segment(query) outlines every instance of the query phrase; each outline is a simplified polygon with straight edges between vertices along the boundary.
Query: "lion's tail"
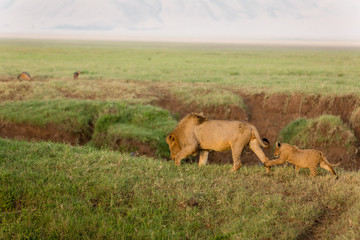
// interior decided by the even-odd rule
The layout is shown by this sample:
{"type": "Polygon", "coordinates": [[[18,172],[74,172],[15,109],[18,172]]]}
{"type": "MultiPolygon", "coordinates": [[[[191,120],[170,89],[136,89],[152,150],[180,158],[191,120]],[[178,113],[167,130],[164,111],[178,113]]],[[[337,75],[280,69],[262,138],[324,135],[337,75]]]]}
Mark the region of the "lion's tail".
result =
{"type": "Polygon", "coordinates": [[[270,141],[269,143],[268,139],[265,138],[261,139],[257,129],[256,128],[256,127],[250,124],[252,131],[256,138],[259,144],[264,148],[268,148],[270,145],[270,141]]]}
{"type": "Polygon", "coordinates": [[[330,163],[324,155],[322,152],[321,154],[320,154],[325,163],[332,167],[336,167],[340,165],[342,160],[341,158],[340,161],[337,163],[336,164],[330,163]]]}

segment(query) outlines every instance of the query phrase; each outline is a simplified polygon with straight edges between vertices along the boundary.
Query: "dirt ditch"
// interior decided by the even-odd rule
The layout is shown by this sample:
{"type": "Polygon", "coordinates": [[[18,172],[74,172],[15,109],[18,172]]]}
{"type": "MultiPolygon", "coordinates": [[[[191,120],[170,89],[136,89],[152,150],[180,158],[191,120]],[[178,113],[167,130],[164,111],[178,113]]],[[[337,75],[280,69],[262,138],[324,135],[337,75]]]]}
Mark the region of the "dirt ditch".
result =
{"type": "MultiPolygon", "coordinates": [[[[350,95],[346,96],[338,96],[332,97],[328,96],[312,95],[305,96],[300,94],[286,95],[288,94],[277,94],[267,95],[263,93],[259,94],[251,94],[240,92],[233,92],[241,95],[248,108],[246,111],[236,106],[222,107],[224,106],[214,107],[199,107],[195,105],[185,106],[169,95],[154,103],[174,113],[178,113],[181,118],[189,112],[197,112],[201,111],[210,118],[214,119],[243,120],[248,121],[256,126],[261,136],[269,139],[272,145],[274,144],[280,131],[291,122],[299,118],[313,118],[324,114],[339,115],[345,123],[351,125],[349,121],[351,115],[355,108],[359,106],[360,100],[358,97],[350,95]]],[[[335,146],[331,150],[326,152],[328,159],[333,162],[337,162],[346,153],[346,146],[335,146]]],[[[232,163],[230,151],[222,153],[213,153],[209,155],[209,163],[232,163]]],[[[254,154],[249,149],[245,149],[242,158],[242,162],[247,163],[259,164],[259,162],[254,154]]],[[[360,156],[350,156],[356,159],[356,167],[353,163],[347,162],[350,159],[345,159],[342,164],[343,168],[351,169],[355,168],[360,170],[360,156]]],[[[354,128],[355,135],[359,140],[360,134],[360,128],[354,128]]],[[[272,149],[265,149],[265,153],[268,157],[272,157],[272,149]]],[[[321,150],[321,145],[316,147],[321,150]]]]}
{"type": "MultiPolygon", "coordinates": [[[[173,96],[162,93],[158,99],[153,101],[152,104],[159,106],[169,111],[180,118],[191,112],[202,112],[212,119],[244,120],[248,121],[256,126],[261,136],[269,139],[273,146],[281,129],[291,122],[301,117],[312,118],[325,114],[338,115],[347,124],[351,127],[350,118],[352,113],[360,104],[360,98],[352,95],[342,96],[331,96],[309,95],[295,94],[291,95],[283,94],[275,94],[267,95],[263,93],[259,94],[251,94],[238,91],[234,94],[239,94],[243,99],[248,108],[246,111],[235,105],[225,106],[200,107],[194,104],[189,105],[185,105],[173,96]]],[[[90,136],[84,136],[80,134],[63,132],[52,125],[41,128],[25,124],[19,124],[7,123],[0,126],[0,136],[19,139],[51,140],[57,142],[63,142],[73,144],[84,144],[90,140],[90,136]]],[[[123,140],[121,144],[128,144],[130,150],[135,144],[139,155],[155,156],[155,149],[151,149],[146,145],[138,142],[123,140]]],[[[329,151],[325,152],[329,160],[336,163],[343,156],[346,151],[346,146],[335,146],[329,151]]],[[[210,154],[209,159],[209,163],[232,163],[231,152],[215,153],[210,154]]],[[[260,162],[253,153],[249,149],[245,149],[241,159],[244,164],[259,164],[260,162]]],[[[356,158],[357,166],[351,165],[345,160],[341,166],[347,169],[360,169],[360,157],[358,152],[357,156],[350,156],[356,158]]],[[[358,127],[353,129],[356,137],[360,139],[360,128],[358,127]]],[[[265,149],[265,154],[272,159],[272,149],[265,149]]],[[[315,146],[320,148],[321,151],[321,146],[315,146]]]]}
{"type": "Polygon", "coordinates": [[[90,136],[85,135],[81,133],[72,133],[64,131],[51,124],[43,127],[35,126],[30,124],[24,123],[19,124],[7,122],[0,124],[0,136],[3,137],[21,140],[29,140],[29,141],[33,140],[38,141],[40,140],[58,142],[63,143],[67,143],[73,145],[77,145],[77,144],[81,145],[85,144],[90,140],[90,136]]]}

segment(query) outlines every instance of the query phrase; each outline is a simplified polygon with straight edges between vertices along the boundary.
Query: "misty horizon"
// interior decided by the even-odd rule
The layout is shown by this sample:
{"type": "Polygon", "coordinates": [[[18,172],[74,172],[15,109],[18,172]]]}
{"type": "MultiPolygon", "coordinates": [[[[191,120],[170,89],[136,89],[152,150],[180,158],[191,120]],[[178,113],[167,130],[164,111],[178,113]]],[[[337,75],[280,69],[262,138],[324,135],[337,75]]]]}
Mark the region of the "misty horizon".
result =
{"type": "Polygon", "coordinates": [[[204,0],[192,1],[180,0],[171,2],[164,0],[106,0],[102,1],[78,0],[57,1],[35,0],[31,1],[23,0],[3,0],[0,4],[0,37],[21,37],[74,38],[139,40],[202,41],[213,41],[236,42],[255,40],[256,41],[336,41],[341,42],[348,41],[353,42],[360,41],[360,32],[355,29],[360,23],[360,2],[355,0],[345,0],[340,3],[334,0],[304,1],[268,0],[264,1],[232,0],[204,0]]]}

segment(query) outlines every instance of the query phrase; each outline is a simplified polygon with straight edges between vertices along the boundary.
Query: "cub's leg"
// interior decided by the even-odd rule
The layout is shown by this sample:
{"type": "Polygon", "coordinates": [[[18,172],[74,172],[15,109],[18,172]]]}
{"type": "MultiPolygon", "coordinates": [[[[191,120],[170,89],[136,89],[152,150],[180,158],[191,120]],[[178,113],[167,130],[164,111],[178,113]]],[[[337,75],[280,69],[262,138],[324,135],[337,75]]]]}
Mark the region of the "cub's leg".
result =
{"type": "Polygon", "coordinates": [[[327,170],[328,171],[334,175],[336,175],[336,174],[332,167],[328,165],[324,162],[320,162],[320,167],[327,170]]]}
{"type": "Polygon", "coordinates": [[[266,172],[269,173],[270,171],[270,166],[265,165],[265,162],[269,162],[269,160],[265,155],[259,143],[258,143],[256,139],[254,139],[250,141],[249,144],[250,149],[253,151],[264,165],[266,168],[266,172]]]}
{"type": "Polygon", "coordinates": [[[200,151],[199,158],[199,166],[205,166],[207,162],[208,158],[209,151],[200,151]]]}
{"type": "Polygon", "coordinates": [[[295,173],[298,174],[299,174],[300,168],[300,167],[295,165],[295,173]]]}
{"type": "Polygon", "coordinates": [[[231,172],[236,172],[242,165],[240,157],[242,153],[244,146],[243,144],[238,144],[234,146],[231,146],[233,162],[233,169],[232,167],[231,172]]]}
{"type": "Polygon", "coordinates": [[[189,146],[184,148],[176,155],[175,160],[175,164],[176,166],[180,166],[181,160],[188,156],[189,156],[196,152],[196,147],[189,146]]]}
{"type": "Polygon", "coordinates": [[[281,156],[277,159],[268,161],[263,164],[267,167],[271,167],[271,166],[284,164],[286,162],[286,158],[284,158],[281,156]]]}

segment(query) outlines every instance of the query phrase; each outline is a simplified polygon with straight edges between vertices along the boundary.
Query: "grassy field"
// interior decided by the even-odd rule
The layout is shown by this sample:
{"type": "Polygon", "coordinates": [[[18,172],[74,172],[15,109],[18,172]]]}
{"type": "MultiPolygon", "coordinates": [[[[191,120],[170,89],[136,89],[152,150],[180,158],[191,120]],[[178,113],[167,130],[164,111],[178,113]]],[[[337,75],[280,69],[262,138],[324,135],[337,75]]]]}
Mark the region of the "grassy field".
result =
{"type": "Polygon", "coordinates": [[[5,140],[0,140],[0,239],[7,239],[176,239],[303,239],[317,237],[321,239],[356,239],[360,233],[360,177],[359,173],[339,171],[339,181],[321,170],[318,178],[310,178],[307,171],[301,171],[297,177],[291,167],[280,167],[273,169],[273,174],[267,175],[264,168],[259,166],[244,167],[236,174],[229,174],[230,165],[211,165],[199,169],[194,163],[175,168],[174,163],[148,158],[135,158],[125,154],[86,147],[72,147],[68,145],[48,143],[33,143],[5,140]]]}
{"type": "MultiPolygon", "coordinates": [[[[186,110],[191,104],[202,107],[233,106],[248,109],[242,98],[236,91],[252,93],[299,93],[329,95],[360,95],[360,50],[347,48],[283,47],[264,46],[139,43],[21,40],[0,40],[0,125],[7,122],[24,123],[41,126],[51,123],[63,131],[82,132],[91,135],[91,142],[83,147],[43,142],[39,143],[0,139],[0,239],[247,239],[357,239],[360,234],[360,173],[336,169],[340,177],[338,181],[321,169],[318,178],[310,178],[308,170],[301,170],[300,175],[296,176],[291,166],[276,167],[269,176],[260,165],[243,167],[238,173],[230,174],[231,165],[210,165],[200,169],[194,164],[184,164],[178,168],[171,162],[111,151],[106,148],[122,138],[134,139],[157,148],[157,156],[169,156],[164,137],[175,126],[178,115],[150,104],[168,100],[181,102],[186,110]],[[26,70],[33,78],[32,82],[18,81],[15,76],[26,70]],[[72,73],[81,70],[80,80],[73,80],[72,73]]],[[[332,129],[344,126],[344,133],[350,129],[338,117],[326,116],[312,120],[299,120],[292,123],[283,132],[284,137],[302,143],[321,123],[329,122],[329,129],[337,136],[332,129]]],[[[351,114],[351,125],[359,126],[359,109],[351,114]]],[[[357,139],[344,138],[353,144],[357,139]]]]}
{"type": "Polygon", "coordinates": [[[109,83],[111,87],[121,87],[122,82],[115,80],[125,79],[166,83],[176,83],[176,87],[181,83],[202,83],[227,85],[237,89],[244,89],[248,91],[287,92],[297,92],[331,94],[360,94],[360,84],[358,80],[360,74],[360,49],[300,47],[268,47],[233,45],[168,44],[150,43],[84,42],[79,41],[65,42],[56,41],[14,40],[0,40],[0,74],[7,77],[14,77],[22,71],[27,71],[39,80],[53,80],[49,83],[42,82],[48,89],[48,85],[68,86],[67,80],[71,80],[73,72],[80,70],[86,72],[81,78],[86,79],[85,90],[91,91],[92,86],[103,86],[103,81],[109,83]]]}

